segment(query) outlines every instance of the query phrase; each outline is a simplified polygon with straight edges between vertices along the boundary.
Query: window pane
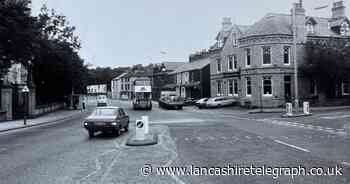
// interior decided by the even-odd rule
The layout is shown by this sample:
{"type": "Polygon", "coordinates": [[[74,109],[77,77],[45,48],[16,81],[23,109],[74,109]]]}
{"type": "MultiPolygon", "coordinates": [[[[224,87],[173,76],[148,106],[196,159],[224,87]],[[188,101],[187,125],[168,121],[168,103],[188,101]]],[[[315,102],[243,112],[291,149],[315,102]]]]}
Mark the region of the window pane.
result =
{"type": "Polygon", "coordinates": [[[264,77],[263,80],[263,94],[266,95],[272,95],[272,82],[271,77],[264,77]]]}
{"type": "Polygon", "coordinates": [[[231,94],[232,96],[233,92],[233,80],[229,80],[229,94],[231,94]]]}
{"type": "Polygon", "coordinates": [[[284,50],[284,64],[289,64],[290,63],[289,59],[290,61],[290,47],[285,47],[284,50]]]}
{"type": "Polygon", "coordinates": [[[246,49],[246,65],[249,66],[251,65],[251,53],[250,49],[246,49]]]}
{"type": "Polygon", "coordinates": [[[251,81],[250,77],[247,77],[246,81],[246,85],[247,89],[246,88],[247,92],[246,91],[247,95],[251,95],[251,91],[252,93],[251,88],[251,81]]]}
{"type": "Polygon", "coordinates": [[[238,83],[236,79],[234,81],[234,93],[235,95],[238,94],[238,83]]]}
{"type": "Polygon", "coordinates": [[[233,56],[234,60],[234,69],[237,69],[237,56],[235,55],[233,56]]]}
{"type": "Polygon", "coordinates": [[[220,72],[221,70],[221,60],[219,59],[217,59],[217,71],[220,72]]]}
{"type": "Polygon", "coordinates": [[[270,51],[271,53],[270,47],[263,47],[263,64],[271,64],[271,55],[270,51]]]}
{"type": "Polygon", "coordinates": [[[233,60],[232,56],[229,56],[228,65],[229,63],[229,69],[232,70],[233,68],[233,60]]]}

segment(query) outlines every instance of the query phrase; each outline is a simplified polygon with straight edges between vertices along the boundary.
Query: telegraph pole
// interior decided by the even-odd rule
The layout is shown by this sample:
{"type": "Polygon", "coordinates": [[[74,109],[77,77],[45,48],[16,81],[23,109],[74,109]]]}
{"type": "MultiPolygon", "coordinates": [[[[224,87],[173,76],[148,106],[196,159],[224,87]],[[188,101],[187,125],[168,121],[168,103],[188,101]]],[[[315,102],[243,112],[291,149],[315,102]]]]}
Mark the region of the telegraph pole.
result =
{"type": "MultiPolygon", "coordinates": [[[[295,106],[297,113],[299,110],[299,102],[298,85],[298,73],[297,56],[297,32],[296,15],[296,11],[297,5],[295,4],[293,8],[293,28],[293,40],[294,64],[294,82],[295,96],[294,103],[295,101],[295,106]]],[[[300,0],[299,5],[302,6],[302,0],[300,0]]]]}

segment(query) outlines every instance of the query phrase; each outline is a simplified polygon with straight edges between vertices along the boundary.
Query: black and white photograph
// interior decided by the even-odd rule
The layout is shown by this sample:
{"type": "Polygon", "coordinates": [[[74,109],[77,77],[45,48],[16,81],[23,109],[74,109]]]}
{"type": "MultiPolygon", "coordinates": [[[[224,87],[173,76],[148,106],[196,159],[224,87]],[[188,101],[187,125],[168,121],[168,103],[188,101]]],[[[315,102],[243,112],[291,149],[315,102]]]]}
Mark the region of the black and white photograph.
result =
{"type": "Polygon", "coordinates": [[[267,1],[245,0],[175,0],[11,0],[0,0],[0,184],[350,184],[350,0],[271,0],[267,1]]]}

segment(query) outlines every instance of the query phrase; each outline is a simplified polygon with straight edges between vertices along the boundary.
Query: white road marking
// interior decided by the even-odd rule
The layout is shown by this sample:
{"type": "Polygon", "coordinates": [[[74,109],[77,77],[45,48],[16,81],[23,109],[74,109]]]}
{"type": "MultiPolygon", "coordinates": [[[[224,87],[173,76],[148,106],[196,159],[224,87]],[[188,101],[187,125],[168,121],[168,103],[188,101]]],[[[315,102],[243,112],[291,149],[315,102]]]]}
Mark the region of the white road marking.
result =
{"type": "Polygon", "coordinates": [[[350,115],[343,115],[341,116],[329,116],[319,117],[322,119],[329,119],[330,120],[335,119],[339,119],[346,118],[350,117],[350,115]]]}
{"type": "Polygon", "coordinates": [[[282,144],[289,147],[302,151],[307,152],[311,152],[309,150],[296,146],[288,143],[282,142],[284,141],[277,140],[273,140],[277,143],[282,144]]]}

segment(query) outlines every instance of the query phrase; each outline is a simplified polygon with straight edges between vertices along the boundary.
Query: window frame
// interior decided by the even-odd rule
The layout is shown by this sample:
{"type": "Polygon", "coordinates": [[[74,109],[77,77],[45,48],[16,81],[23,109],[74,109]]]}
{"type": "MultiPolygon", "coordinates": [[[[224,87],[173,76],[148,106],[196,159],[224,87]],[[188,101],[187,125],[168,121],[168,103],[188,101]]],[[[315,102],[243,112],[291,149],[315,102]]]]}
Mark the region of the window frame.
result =
{"type": "Polygon", "coordinates": [[[249,68],[250,66],[251,68],[251,63],[252,65],[251,60],[252,62],[251,52],[252,52],[250,48],[246,48],[244,52],[245,52],[245,67],[249,68]],[[249,66],[248,64],[248,59],[249,61],[249,66]],[[248,58],[249,56],[249,60],[248,58]]]}
{"type": "Polygon", "coordinates": [[[252,87],[251,82],[252,84],[251,77],[246,77],[246,86],[245,84],[246,91],[245,89],[246,93],[246,97],[251,97],[252,95],[252,87]],[[250,91],[249,89],[250,93],[248,95],[248,80],[249,81],[249,85],[250,91]]]}
{"type": "Polygon", "coordinates": [[[228,96],[233,96],[234,94],[234,83],[233,79],[229,79],[228,82],[228,96]],[[232,94],[231,92],[232,89],[232,94]]]}
{"type": "Polygon", "coordinates": [[[228,58],[228,71],[233,71],[234,69],[234,55],[229,55],[228,58]]]}
{"type": "Polygon", "coordinates": [[[221,73],[222,71],[222,67],[221,60],[219,57],[217,60],[216,58],[216,63],[217,73],[221,73]],[[220,66],[220,67],[219,68],[219,66],[220,66]]]}
{"type": "Polygon", "coordinates": [[[272,51],[270,46],[263,46],[262,49],[262,66],[271,66],[272,64],[272,55],[271,57],[272,51]],[[269,63],[264,63],[265,61],[265,49],[269,49],[269,63]]]}
{"type": "Polygon", "coordinates": [[[283,49],[283,64],[286,65],[290,65],[291,63],[291,46],[284,46],[283,49]],[[288,49],[288,63],[285,62],[286,57],[285,56],[286,49],[288,49]]]}
{"type": "Polygon", "coordinates": [[[262,95],[265,97],[272,97],[273,95],[273,83],[272,76],[263,76],[262,83],[262,95]],[[269,77],[270,83],[271,92],[270,94],[266,93],[265,92],[265,83],[264,83],[267,77],[268,79],[269,77]]]}
{"type": "Polygon", "coordinates": [[[221,96],[222,94],[222,82],[223,81],[219,80],[217,82],[217,96],[221,96]],[[220,91],[219,89],[220,87],[220,91]]]}
{"type": "Polygon", "coordinates": [[[238,96],[238,79],[233,79],[233,96],[238,96]]]}

